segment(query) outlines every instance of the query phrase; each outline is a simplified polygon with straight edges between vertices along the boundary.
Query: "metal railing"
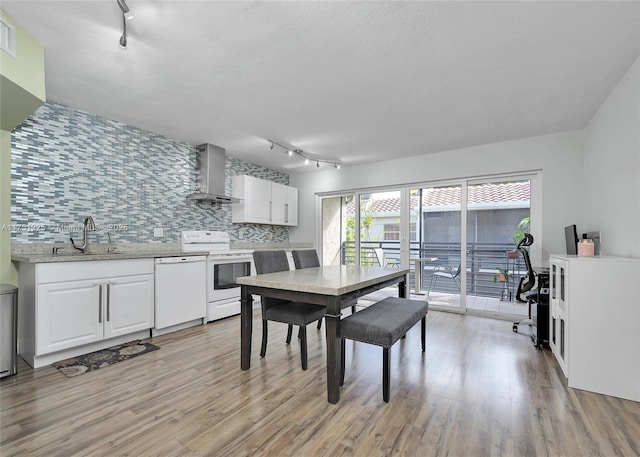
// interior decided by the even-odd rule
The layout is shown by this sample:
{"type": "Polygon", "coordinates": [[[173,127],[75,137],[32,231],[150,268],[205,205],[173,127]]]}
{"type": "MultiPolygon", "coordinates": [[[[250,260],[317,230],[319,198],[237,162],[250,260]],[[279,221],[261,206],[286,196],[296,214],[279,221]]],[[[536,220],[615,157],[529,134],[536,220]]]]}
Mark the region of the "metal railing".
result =
{"type": "MultiPolygon", "coordinates": [[[[520,277],[527,273],[523,258],[519,256],[514,259],[508,257],[507,252],[512,251],[514,247],[513,243],[467,243],[467,278],[466,289],[468,294],[513,299],[520,277]],[[498,268],[507,270],[509,274],[506,283],[498,280],[498,268]]],[[[426,243],[410,242],[410,259],[436,257],[438,261],[421,263],[422,268],[420,290],[427,290],[432,281],[432,273],[438,266],[447,265],[456,269],[461,262],[459,243],[426,243]]],[[[400,264],[400,246],[399,241],[362,241],[360,251],[361,265],[380,265],[373,249],[383,248],[386,266],[400,264]]],[[[343,265],[355,265],[355,242],[343,242],[341,246],[340,258],[343,265]]],[[[456,283],[448,278],[438,278],[435,287],[432,291],[454,293],[459,293],[456,283]]],[[[410,266],[410,288],[415,291],[415,262],[411,259],[410,266]]]]}

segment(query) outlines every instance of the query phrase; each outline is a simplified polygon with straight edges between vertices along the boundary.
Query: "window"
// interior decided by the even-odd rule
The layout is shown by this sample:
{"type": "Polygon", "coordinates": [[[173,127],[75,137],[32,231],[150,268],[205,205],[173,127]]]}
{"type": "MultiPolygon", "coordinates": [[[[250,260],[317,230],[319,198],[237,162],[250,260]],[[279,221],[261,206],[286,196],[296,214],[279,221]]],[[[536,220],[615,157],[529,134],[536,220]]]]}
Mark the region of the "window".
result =
{"type": "MultiPolygon", "coordinates": [[[[384,224],[384,240],[388,240],[395,241],[400,240],[400,223],[394,223],[392,224],[384,224]]],[[[417,238],[416,233],[416,224],[412,222],[410,225],[410,240],[414,242],[417,238]]]]}

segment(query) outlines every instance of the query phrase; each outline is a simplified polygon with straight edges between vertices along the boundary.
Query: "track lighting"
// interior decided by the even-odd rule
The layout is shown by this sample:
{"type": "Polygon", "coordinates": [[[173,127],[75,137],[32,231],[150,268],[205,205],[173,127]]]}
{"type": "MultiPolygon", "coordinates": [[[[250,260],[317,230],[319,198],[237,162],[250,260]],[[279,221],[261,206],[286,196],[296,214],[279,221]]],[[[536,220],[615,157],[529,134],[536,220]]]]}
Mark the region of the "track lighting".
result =
{"type": "Polygon", "coordinates": [[[295,155],[296,156],[303,161],[305,165],[309,164],[311,160],[316,161],[316,167],[319,168],[321,163],[325,163],[333,166],[337,169],[341,169],[341,164],[337,162],[329,160],[319,159],[310,159],[304,151],[299,149],[292,149],[272,140],[266,140],[270,143],[268,147],[272,151],[276,145],[281,148],[283,153],[290,157],[295,155]]]}
{"type": "Polygon", "coordinates": [[[117,3],[122,12],[123,24],[123,32],[120,38],[119,42],[120,46],[126,48],[127,44],[127,25],[126,23],[127,19],[132,19],[133,15],[126,4],[124,0],[116,0],[117,3]]]}
{"type": "Polygon", "coordinates": [[[125,1],[126,0],[116,0],[126,19],[129,20],[133,19],[134,15],[133,15],[125,1]]]}

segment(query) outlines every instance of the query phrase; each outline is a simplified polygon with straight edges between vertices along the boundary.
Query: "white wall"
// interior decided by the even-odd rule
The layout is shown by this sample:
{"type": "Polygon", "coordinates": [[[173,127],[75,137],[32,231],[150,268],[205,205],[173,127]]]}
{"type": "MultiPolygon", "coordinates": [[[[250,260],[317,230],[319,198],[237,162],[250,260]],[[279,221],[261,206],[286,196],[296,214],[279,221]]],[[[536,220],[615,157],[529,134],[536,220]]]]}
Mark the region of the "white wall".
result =
{"type": "Polygon", "coordinates": [[[585,230],[600,230],[602,235],[601,252],[605,254],[640,258],[640,58],[638,58],[608,97],[585,129],[584,155],[585,199],[585,230]]]}
{"type": "Polygon", "coordinates": [[[318,223],[316,219],[316,193],[433,181],[447,179],[536,170],[542,170],[543,180],[542,256],[545,261],[550,253],[565,253],[564,226],[571,224],[583,225],[583,134],[581,129],[560,133],[467,148],[359,166],[290,175],[290,184],[299,189],[299,227],[290,231],[290,241],[315,241],[318,223]]]}

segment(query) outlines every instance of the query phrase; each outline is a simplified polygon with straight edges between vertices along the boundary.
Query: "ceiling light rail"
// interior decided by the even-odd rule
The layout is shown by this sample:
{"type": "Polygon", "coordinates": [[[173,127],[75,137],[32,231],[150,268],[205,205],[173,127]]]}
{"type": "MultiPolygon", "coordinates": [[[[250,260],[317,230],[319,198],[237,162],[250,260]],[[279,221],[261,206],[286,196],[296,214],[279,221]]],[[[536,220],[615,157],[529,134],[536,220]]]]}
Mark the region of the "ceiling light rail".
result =
{"type": "Polygon", "coordinates": [[[315,162],[316,167],[320,167],[320,164],[328,164],[333,166],[337,169],[341,169],[341,164],[338,162],[324,159],[310,158],[303,150],[299,149],[292,149],[285,146],[275,141],[271,140],[267,140],[269,143],[269,150],[273,150],[276,146],[282,149],[283,153],[290,157],[295,155],[307,165],[312,162],[315,162]]]}

